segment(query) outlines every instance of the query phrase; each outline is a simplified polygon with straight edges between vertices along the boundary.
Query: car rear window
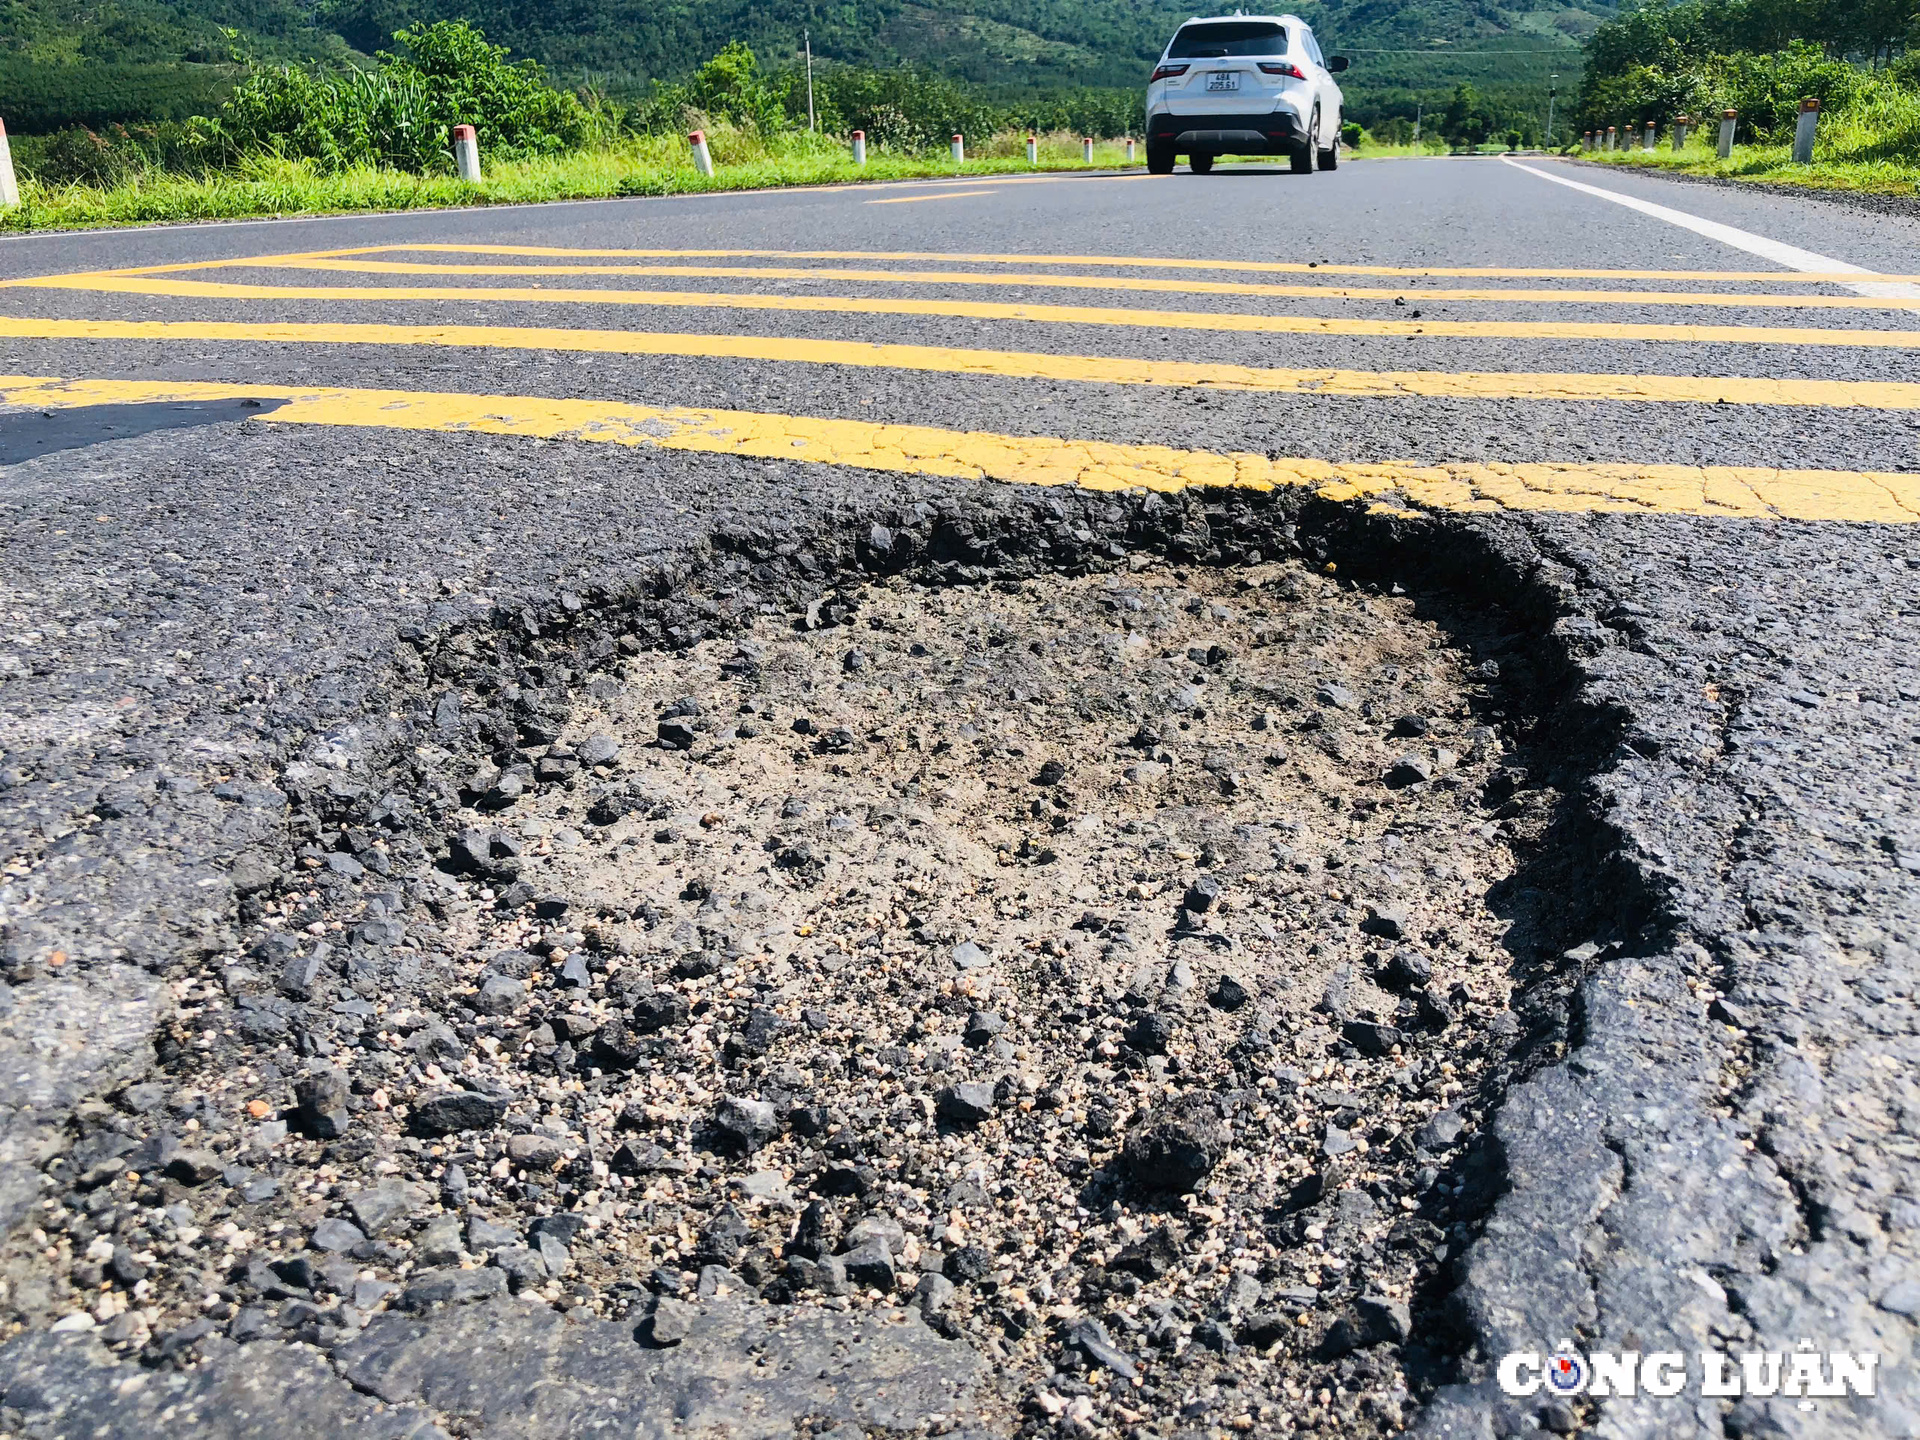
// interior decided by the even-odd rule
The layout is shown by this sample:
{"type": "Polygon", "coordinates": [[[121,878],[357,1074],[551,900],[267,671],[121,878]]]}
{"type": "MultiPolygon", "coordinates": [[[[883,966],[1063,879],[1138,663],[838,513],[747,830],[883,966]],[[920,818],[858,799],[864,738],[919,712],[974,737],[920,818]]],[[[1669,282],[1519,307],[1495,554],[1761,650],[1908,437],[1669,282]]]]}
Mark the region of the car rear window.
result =
{"type": "Polygon", "coordinates": [[[1277,56],[1287,53],[1287,38],[1285,28],[1277,23],[1233,21],[1208,23],[1186,26],[1177,33],[1168,52],[1169,59],[1192,59],[1225,56],[1277,56]]]}

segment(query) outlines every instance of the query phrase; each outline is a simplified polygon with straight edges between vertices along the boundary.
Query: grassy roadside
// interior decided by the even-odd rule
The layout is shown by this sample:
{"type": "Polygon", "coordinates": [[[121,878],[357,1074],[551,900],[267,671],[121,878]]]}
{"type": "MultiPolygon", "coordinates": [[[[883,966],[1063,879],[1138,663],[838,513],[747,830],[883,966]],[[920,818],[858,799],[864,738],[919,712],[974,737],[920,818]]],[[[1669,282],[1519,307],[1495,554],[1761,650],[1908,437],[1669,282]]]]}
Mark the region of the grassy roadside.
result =
{"type": "MultiPolygon", "coordinates": [[[[959,168],[944,154],[870,153],[866,167],[857,169],[843,146],[824,137],[804,135],[765,141],[751,134],[719,128],[709,133],[716,175],[700,176],[682,137],[649,136],[563,156],[487,163],[481,183],[471,186],[450,175],[424,175],[365,165],[327,174],[305,161],[256,156],[233,171],[195,177],[162,174],[136,177],[108,187],[84,185],[47,186],[23,178],[20,205],[0,213],[0,233],[211,220],[262,218],[748,190],[788,186],[1029,173],[1023,134],[994,135],[959,168]]],[[[1124,141],[1096,142],[1092,164],[1083,161],[1080,141],[1064,135],[1042,137],[1037,169],[1052,172],[1125,167],[1124,141]]],[[[1136,146],[1136,163],[1144,165],[1144,146],[1136,146]]]]}
{"type": "Polygon", "coordinates": [[[1577,152],[1579,158],[1606,164],[1800,186],[1815,189],[1913,197],[1920,194],[1920,93],[1887,88],[1867,101],[1821,118],[1812,165],[1793,164],[1790,145],[1739,145],[1727,161],[1716,155],[1717,122],[1694,132],[1686,149],[1677,153],[1670,148],[1670,135],[1663,132],[1661,148],[1651,152],[1632,150],[1610,154],[1577,152]]]}

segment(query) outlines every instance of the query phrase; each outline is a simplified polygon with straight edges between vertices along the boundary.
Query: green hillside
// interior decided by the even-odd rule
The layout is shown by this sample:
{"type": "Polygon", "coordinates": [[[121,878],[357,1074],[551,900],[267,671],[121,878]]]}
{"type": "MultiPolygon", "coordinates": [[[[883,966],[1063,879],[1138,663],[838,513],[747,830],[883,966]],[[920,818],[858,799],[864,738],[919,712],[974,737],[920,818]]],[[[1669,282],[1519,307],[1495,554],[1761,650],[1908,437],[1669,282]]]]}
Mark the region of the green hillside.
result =
{"type": "MultiPolygon", "coordinates": [[[[210,107],[233,73],[227,63],[236,49],[262,60],[317,59],[345,63],[389,45],[393,32],[418,20],[465,17],[518,54],[541,60],[559,82],[628,95],[642,93],[652,80],[682,78],[731,39],[746,40],[772,69],[799,62],[803,30],[811,33],[816,61],[886,67],[914,64],[1005,94],[1083,86],[1138,87],[1171,31],[1196,8],[1153,0],[965,0],[940,6],[891,0],[547,0],[172,0],[0,0],[0,114],[16,132],[31,133],[70,123],[169,118],[210,107]]],[[[1548,72],[1577,70],[1577,45],[1614,7],[1596,0],[1579,5],[1478,0],[1328,0],[1299,7],[1328,47],[1353,56],[1347,89],[1363,119],[1434,103],[1464,79],[1517,111],[1541,108],[1548,72]]]]}

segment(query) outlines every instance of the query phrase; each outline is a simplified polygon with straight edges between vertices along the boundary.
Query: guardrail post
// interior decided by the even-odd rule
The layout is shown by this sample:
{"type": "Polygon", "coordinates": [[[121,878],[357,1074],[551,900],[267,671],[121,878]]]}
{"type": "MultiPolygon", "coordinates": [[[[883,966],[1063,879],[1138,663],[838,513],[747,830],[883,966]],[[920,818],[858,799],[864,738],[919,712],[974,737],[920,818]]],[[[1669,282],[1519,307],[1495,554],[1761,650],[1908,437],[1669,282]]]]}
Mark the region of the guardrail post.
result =
{"type": "Polygon", "coordinates": [[[1718,136],[1717,153],[1719,158],[1724,159],[1730,158],[1733,148],[1737,117],[1737,111],[1728,109],[1723,112],[1718,136]]]}
{"type": "Polygon", "coordinates": [[[1037,166],[1037,136],[1030,133],[1026,140],[1025,150],[1027,161],[1030,165],[1037,166]]]}
{"type": "Polygon", "coordinates": [[[688,136],[696,169],[702,176],[711,177],[714,173],[714,167],[707,141],[703,131],[695,131],[688,136]]]}
{"type": "Polygon", "coordinates": [[[963,164],[965,156],[963,135],[955,133],[951,138],[951,151],[952,159],[956,166],[963,164]]]}
{"type": "Polygon", "coordinates": [[[1807,164],[1812,163],[1821,102],[1816,98],[1804,98],[1797,121],[1792,157],[1794,163],[1807,164]]]}
{"type": "Polygon", "coordinates": [[[1677,153],[1684,149],[1690,124],[1690,117],[1683,115],[1675,117],[1672,130],[1672,148],[1677,153]]]}
{"type": "Polygon", "coordinates": [[[866,141],[864,131],[860,130],[854,130],[851,135],[852,163],[858,167],[863,167],[866,162],[866,141]]]}
{"type": "Polygon", "coordinates": [[[482,178],[475,126],[460,123],[452,128],[453,146],[457,169],[461,180],[470,183],[479,183],[482,178]]]}

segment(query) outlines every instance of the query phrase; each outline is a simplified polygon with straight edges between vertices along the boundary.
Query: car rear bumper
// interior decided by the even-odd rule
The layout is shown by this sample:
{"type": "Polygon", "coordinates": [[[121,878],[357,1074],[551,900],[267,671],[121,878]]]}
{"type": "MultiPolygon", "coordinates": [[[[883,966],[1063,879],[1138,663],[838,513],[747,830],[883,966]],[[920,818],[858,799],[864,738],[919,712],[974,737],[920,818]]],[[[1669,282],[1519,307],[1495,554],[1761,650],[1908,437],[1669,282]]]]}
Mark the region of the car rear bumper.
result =
{"type": "Polygon", "coordinates": [[[1296,116],[1289,111],[1276,111],[1263,114],[1226,114],[1212,113],[1183,115],[1160,111],[1148,117],[1148,142],[1172,145],[1177,151],[1187,153],[1240,154],[1289,153],[1300,144],[1303,132],[1296,116]]]}

